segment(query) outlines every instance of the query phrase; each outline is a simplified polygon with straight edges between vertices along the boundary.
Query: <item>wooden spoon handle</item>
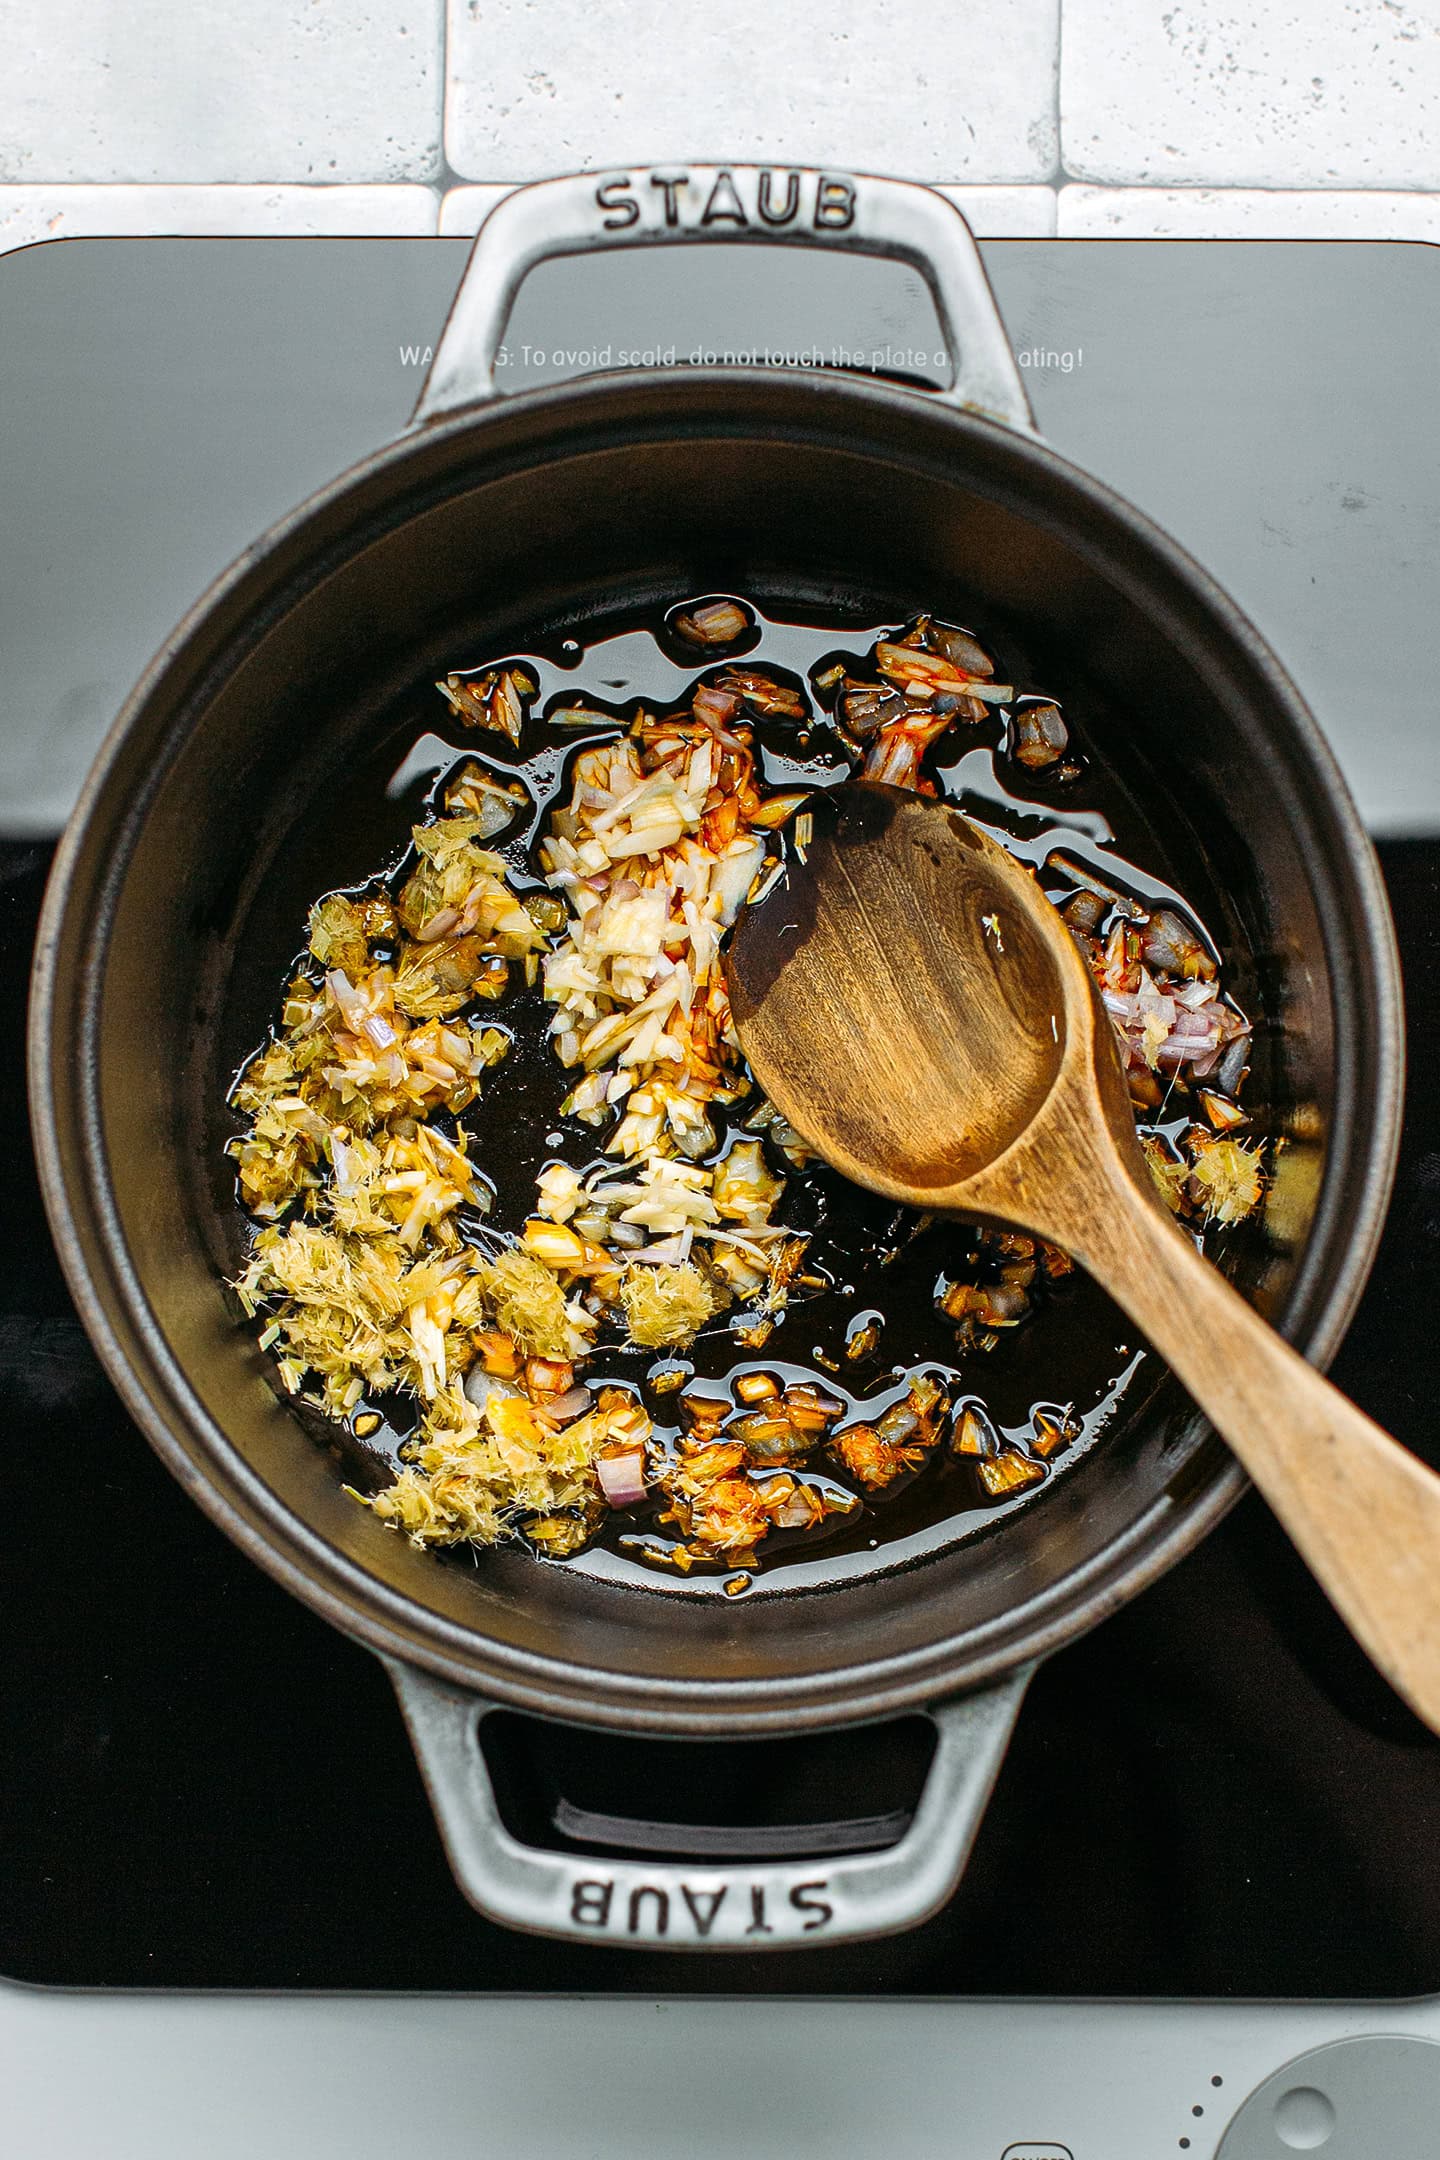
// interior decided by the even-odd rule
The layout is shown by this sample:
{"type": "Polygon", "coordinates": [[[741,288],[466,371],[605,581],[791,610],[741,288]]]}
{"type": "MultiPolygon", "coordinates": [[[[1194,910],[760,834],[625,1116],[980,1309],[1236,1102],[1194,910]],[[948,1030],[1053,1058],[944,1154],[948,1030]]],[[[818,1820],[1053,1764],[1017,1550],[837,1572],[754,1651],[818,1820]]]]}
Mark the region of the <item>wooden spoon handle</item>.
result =
{"type": "Polygon", "coordinates": [[[1351,1630],[1387,1679],[1431,1729],[1440,1732],[1440,1478],[1363,1414],[1273,1331],[1172,1223],[1131,1187],[1122,1206],[1098,1211],[1072,1246],[1155,1346],[1240,1459],[1351,1630]]]}

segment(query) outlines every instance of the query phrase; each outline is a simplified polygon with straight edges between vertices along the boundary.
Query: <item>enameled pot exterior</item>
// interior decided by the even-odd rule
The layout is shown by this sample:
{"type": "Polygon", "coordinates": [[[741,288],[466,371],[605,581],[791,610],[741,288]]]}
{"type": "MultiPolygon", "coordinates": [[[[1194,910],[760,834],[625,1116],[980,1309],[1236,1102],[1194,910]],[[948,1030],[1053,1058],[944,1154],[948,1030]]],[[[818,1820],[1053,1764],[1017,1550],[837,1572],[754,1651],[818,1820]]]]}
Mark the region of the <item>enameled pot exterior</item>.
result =
{"type": "MultiPolygon", "coordinates": [[[[158,656],[115,726],[60,850],[41,928],[30,1053],[36,1140],[57,1243],[82,1313],[130,1410],[189,1491],[262,1566],[390,1663],[464,1887],[500,1918],[557,1932],[716,1949],[880,1932],[919,1920],[954,1887],[1033,1663],[1114,1609],[1199,1540],[1243,1488],[1239,1471],[1174,1387],[1162,1386],[1039,1501],[992,1532],[845,1583],[726,1599],[658,1594],[502,1552],[465,1571],[416,1553],[343,1495],[331,1463],[299,1434],[222,1289],[234,1261],[235,1214],[216,1177],[227,1014],[246,969],[277,980],[294,922],[269,896],[322,817],[328,777],[372,738],[397,694],[469,651],[502,650],[522,633],[703,590],[750,589],[781,602],[919,601],[1009,628],[1057,683],[1075,683],[1106,761],[1147,775],[1254,967],[1258,1088],[1287,1144],[1284,1199],[1238,1269],[1250,1294],[1317,1361],[1332,1353],[1360,1291],[1389,1191],[1401,1070],[1394,948],[1375,862],[1335,769],[1297,694],[1253,628],[1170,539],[1035,438],[964,224],[939,196],[853,176],[799,175],[807,241],[900,253],[928,270],[959,373],[946,398],[860,380],[732,370],[604,377],[476,403],[520,268],[547,253],[686,233],[720,186],[716,169],[693,168],[685,197],[673,173],[591,177],[522,191],[482,233],[414,429],[272,529],[203,599],[158,656]],[[889,1855],[758,1871],[609,1866],[519,1848],[494,1813],[474,1732],[494,1702],[579,1721],[684,1737],[787,1732],[942,1706],[933,1780],[907,1839],[889,1855]],[[849,225],[813,221],[817,206],[849,204],[849,225]]],[[[729,167],[729,185],[759,239],[757,174],[729,167]]]]}

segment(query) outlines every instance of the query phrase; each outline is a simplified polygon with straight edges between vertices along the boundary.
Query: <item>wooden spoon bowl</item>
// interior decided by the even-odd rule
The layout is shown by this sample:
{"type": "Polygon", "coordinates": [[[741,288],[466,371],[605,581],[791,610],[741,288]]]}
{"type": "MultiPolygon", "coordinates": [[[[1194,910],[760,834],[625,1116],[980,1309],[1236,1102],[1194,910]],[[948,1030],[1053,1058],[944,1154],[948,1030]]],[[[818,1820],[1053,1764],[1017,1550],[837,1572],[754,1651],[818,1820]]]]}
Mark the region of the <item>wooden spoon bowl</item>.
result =
{"type": "Polygon", "coordinates": [[[1032,900],[1044,898],[1022,872],[1017,893],[1011,858],[972,823],[917,796],[887,787],[857,785],[816,800],[806,872],[746,916],[729,954],[730,1000],[750,1061],[802,1097],[813,1089],[812,1075],[827,1074],[822,1153],[862,1185],[926,1206],[964,1205],[950,1195],[984,1171],[1032,1126],[1063,1073],[1073,975],[1084,970],[1077,950],[1059,951],[1032,900]],[[804,995],[773,994],[789,968],[804,971],[804,995]],[[962,986],[971,1008],[958,1028],[952,1000],[962,986]],[[896,877],[903,879],[904,905],[896,906],[896,877]]]}
{"type": "Polygon", "coordinates": [[[1358,1639],[1417,1714],[1440,1732],[1440,1479],[1363,1415],[1283,1341],[1206,1260],[1164,1207],[1140,1147],[1114,1032],[1078,943],[1027,867],[949,804],[888,787],[852,782],[815,799],[812,837],[763,900],[743,914],[726,956],[730,999],[742,1046],[762,1088],[804,1139],[842,1174],[901,1203],[1028,1231],[1061,1244],[1095,1275],[1154,1344],[1245,1465],[1358,1639]]]}

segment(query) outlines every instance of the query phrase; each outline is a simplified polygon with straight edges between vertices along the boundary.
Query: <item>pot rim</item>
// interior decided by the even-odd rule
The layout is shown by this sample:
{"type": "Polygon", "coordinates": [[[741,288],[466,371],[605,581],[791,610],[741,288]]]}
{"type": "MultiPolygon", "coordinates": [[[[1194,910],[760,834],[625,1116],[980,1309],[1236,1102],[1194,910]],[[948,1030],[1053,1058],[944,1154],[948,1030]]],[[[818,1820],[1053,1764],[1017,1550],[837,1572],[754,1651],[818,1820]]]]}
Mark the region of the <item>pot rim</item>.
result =
{"type": "Polygon", "coordinates": [[[977,1631],[813,1676],[696,1684],[623,1675],[517,1649],[436,1616],[334,1550],[243,1462],[190,1389],[132,1268],[111,1192],[96,1101],[95,1027],[107,914],[129,842],[207,684],[234,666],[270,611],[286,608],[380,531],[417,514],[426,461],[456,448],[519,445],[531,464],[575,451],[574,426],[625,425],[628,401],[651,429],[701,407],[725,421],[724,435],[787,433],[774,411],[794,407],[788,433],[817,440],[844,427],[851,448],[881,414],[934,429],[932,456],[1002,446],[1022,484],[1049,483],[1138,549],[1148,613],[1157,570],[1216,623],[1286,717],[1286,757],[1327,826],[1326,889],[1368,975],[1369,1025],[1360,1028],[1351,984],[1326,950],[1355,1069],[1337,1115],[1314,1225],[1285,1306],[1284,1332],[1322,1368],[1336,1350],[1363,1288],[1381,1232],[1398,1147],[1404,1064],[1398,957],[1379,866],[1327,742],[1266,641],[1206,571],[1145,514],[1043,442],[909,388],[850,377],[786,378],[760,368],[609,373],[514,394],[414,429],[357,463],[276,522],[202,593],[153,658],[113,722],[57,850],[37,935],[28,1045],[31,1116],[41,1185],[59,1257],[83,1321],[126,1408],[186,1490],[248,1556],[323,1617],[372,1649],[521,1710],[578,1723],[679,1736],[757,1736],[887,1717],[984,1685],[1075,1638],[1152,1582],[1198,1543],[1246,1490],[1245,1473],[1212,1434],[1155,1503],[1089,1563],[977,1631]],[[94,938],[78,981],[66,967],[66,926],[83,893],[94,938]],[[323,519],[350,502],[359,518],[330,560],[312,547],[323,519]],[[159,722],[166,751],[132,775],[146,721],[159,722]],[[180,725],[159,704],[163,689],[189,672],[180,725]],[[1368,1123],[1356,1117],[1359,1094],[1374,1103],[1368,1123]]]}

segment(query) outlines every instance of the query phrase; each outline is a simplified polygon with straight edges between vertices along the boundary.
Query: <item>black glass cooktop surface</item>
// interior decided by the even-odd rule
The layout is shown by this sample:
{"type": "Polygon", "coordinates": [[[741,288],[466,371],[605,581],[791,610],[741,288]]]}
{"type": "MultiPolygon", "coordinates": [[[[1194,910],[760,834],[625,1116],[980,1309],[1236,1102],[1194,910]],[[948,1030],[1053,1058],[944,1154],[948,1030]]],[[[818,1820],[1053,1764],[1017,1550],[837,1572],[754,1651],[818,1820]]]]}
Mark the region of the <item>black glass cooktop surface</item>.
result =
{"type": "MultiPolygon", "coordinates": [[[[1036,1678],[959,1894],[924,1928],[885,1942],[767,1956],[668,1956],[552,1943],[490,1926],[455,1889],[388,1682],[372,1656],[339,1637],[240,1556],[181,1493],[119,1406],[74,1315],[49,1238],[30,1157],[22,1067],[29,952],[51,849],[40,798],[0,848],[0,1110],[12,1142],[0,1244],[0,1378],[11,1440],[0,1566],[0,1973],[79,1986],[898,1994],[1408,1996],[1440,1989],[1440,1749],[1374,1675],[1258,1500],[1247,1499],[1196,1554],[1036,1678]]],[[[1353,624],[1372,580],[1385,664],[1397,680],[1393,585],[1414,574],[1417,505],[1440,488],[1367,411],[1347,436],[1344,405],[1323,407],[1327,456],[1266,361],[1233,335],[1264,333],[1300,367],[1306,321],[1334,321],[1335,279],[1358,279],[1366,252],[1285,250],[1263,270],[1251,250],[1121,251],[1021,243],[990,255],[1017,337],[1030,325],[1042,422],[1078,455],[1115,440],[1107,473],[1189,537],[1254,608],[1326,718],[1323,690],[1356,661],[1290,555],[1316,535],[1353,624]],[[1258,409],[1223,453],[1176,430],[1176,406],[1208,383],[1217,430],[1248,380],[1258,409]],[[1228,456],[1233,513],[1185,529],[1187,457],[1211,471],[1228,456]],[[1122,379],[1147,335],[1156,410],[1146,422],[1122,379]],[[1374,473],[1404,468],[1406,495],[1389,501],[1374,473]],[[1179,387],[1161,360],[1183,349],[1192,372],[1179,387]]],[[[708,1818],[803,1820],[906,1809],[923,1767],[923,1730],[910,1723],[838,1742],[717,1749],[585,1740],[507,1717],[494,1741],[506,1804],[530,1833],[570,1808],[693,1819],[698,1789],[708,1818]]],[[[1440,841],[1392,833],[1380,846],[1407,970],[1412,1077],[1398,1181],[1380,1258],[1334,1374],[1404,1442],[1440,1463],[1433,1310],[1440,1231],[1440,841]]],[[[26,552],[52,561],[63,514],[170,527],[178,489],[209,487],[210,409],[252,394],[239,374],[164,409],[186,437],[142,500],[119,450],[62,506],[31,466],[26,552]]],[[[40,465],[62,420],[133,442],[143,401],[165,402],[138,362],[125,392],[10,345],[0,276],[0,380],[44,402],[40,465]]],[[[372,304],[432,334],[464,259],[364,244],[372,304]]],[[[376,392],[352,440],[333,418],[312,475],[291,462],[267,505],[248,471],[233,542],[404,417],[409,379],[376,392]]],[[[42,652],[23,575],[0,560],[0,620],[26,617],[28,646],[0,644],[0,733],[34,729],[34,696],[12,668],[42,652]]],[[[217,294],[260,325],[254,257],[185,287],[168,326],[214,321],[217,294]]],[[[161,629],[232,544],[195,524],[197,573],[186,590],[158,556],[147,591],[161,629]]],[[[132,257],[130,317],[110,316],[112,337],[164,360],[132,257]]],[[[1378,751],[1369,807],[1393,827],[1408,786],[1378,751]]],[[[1333,350],[1308,361],[1312,401],[1344,393],[1333,350]]],[[[105,696],[91,661],[87,683],[68,695],[82,733],[105,696]]],[[[250,355],[279,402],[286,370],[255,334],[250,355]]],[[[329,303],[359,269],[355,253],[328,257],[329,303]]],[[[8,480],[20,459],[12,396],[0,440],[8,480]]],[[[65,310],[35,305],[28,330],[56,336],[65,310]]],[[[95,572],[91,600],[123,610],[124,591],[95,572]]],[[[305,285],[284,253],[280,285],[293,312],[305,285]]],[[[79,304],[92,274],[73,257],[66,306],[79,304]]],[[[59,616],[46,631],[62,671],[72,649],[59,616]]],[[[23,795],[24,748],[0,763],[23,795]]],[[[290,424],[317,435],[297,390],[290,424]]],[[[1416,830],[1440,825],[1417,796],[1416,830]]]]}
{"type": "MultiPolygon", "coordinates": [[[[28,1152],[20,1050],[27,957],[50,849],[10,844],[0,854],[0,1018],[4,1128],[14,1136],[0,1262],[0,1377],[12,1444],[8,1500],[0,1516],[0,1971],[25,1980],[113,1986],[1077,1994],[1411,1995],[1440,1986],[1440,1749],[1373,1674],[1261,1503],[1249,1497],[1197,1552],[1120,1614],[1044,1667],[1033,1685],[960,1892],[934,1921],[889,1942],[771,1956],[677,1957],[557,1944],[490,1926],[455,1890],[390,1689],[378,1662],[311,1615],[238,1554],[185,1497],[119,1406],[75,1317],[51,1248],[28,1152]]],[[[1382,849],[1410,990],[1413,1079],[1396,1195],[1375,1274],[1334,1371],[1341,1384],[1406,1443],[1435,1459],[1433,1311],[1440,1196],[1440,845],[1393,841],[1382,849]]],[[[517,1717],[502,1736],[513,1803],[528,1819],[553,1814],[556,1799],[604,1812],[685,1815],[684,1784],[742,1806],[752,1779],[795,1820],[883,1812],[913,1799],[919,1768],[913,1727],[873,1729],[848,1758],[855,1793],[837,1797],[847,1752],[796,1743],[747,1766],[736,1749],[571,1746],[517,1717]]]]}

